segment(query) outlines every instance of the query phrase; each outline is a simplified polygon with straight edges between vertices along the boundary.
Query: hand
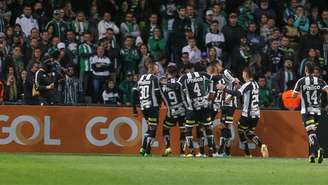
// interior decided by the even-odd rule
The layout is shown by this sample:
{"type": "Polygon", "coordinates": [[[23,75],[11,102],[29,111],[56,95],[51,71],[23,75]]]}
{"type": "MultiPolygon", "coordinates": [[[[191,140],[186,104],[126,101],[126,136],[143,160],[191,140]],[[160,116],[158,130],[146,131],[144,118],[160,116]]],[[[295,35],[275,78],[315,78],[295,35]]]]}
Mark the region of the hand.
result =
{"type": "Polygon", "coordinates": [[[138,113],[137,109],[133,109],[133,116],[136,117],[138,116],[138,113]]]}
{"type": "Polygon", "coordinates": [[[235,78],[234,81],[235,84],[240,84],[240,80],[237,78],[235,78]]]}
{"type": "Polygon", "coordinates": [[[50,90],[50,89],[54,89],[55,85],[54,87],[54,83],[51,83],[51,84],[46,87],[46,88],[50,90]]]}
{"type": "Polygon", "coordinates": [[[217,84],[216,87],[218,90],[224,90],[225,89],[225,85],[223,84],[217,84]]]}
{"type": "Polygon", "coordinates": [[[224,101],[227,105],[228,104],[232,101],[232,97],[230,95],[230,97],[225,99],[224,101]]]}

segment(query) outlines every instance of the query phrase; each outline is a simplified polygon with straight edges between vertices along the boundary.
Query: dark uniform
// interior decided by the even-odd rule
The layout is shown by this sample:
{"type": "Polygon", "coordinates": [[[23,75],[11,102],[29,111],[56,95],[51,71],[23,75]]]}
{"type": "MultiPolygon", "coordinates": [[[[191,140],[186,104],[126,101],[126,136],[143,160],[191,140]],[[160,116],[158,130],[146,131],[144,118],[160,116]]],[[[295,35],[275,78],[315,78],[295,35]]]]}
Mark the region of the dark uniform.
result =
{"type": "Polygon", "coordinates": [[[318,123],[321,113],[321,97],[323,89],[327,88],[326,82],[321,79],[311,75],[302,78],[298,80],[294,88],[294,92],[301,93],[301,113],[304,125],[307,131],[309,141],[310,149],[310,154],[315,156],[320,147],[317,137],[317,129],[318,123]]]}
{"type": "MultiPolygon", "coordinates": [[[[151,148],[151,143],[154,141],[159,117],[160,99],[160,93],[158,77],[154,75],[150,74],[144,74],[146,75],[142,75],[138,82],[136,87],[133,92],[138,92],[139,94],[139,100],[141,109],[144,116],[148,124],[148,129],[144,136],[143,145],[140,151],[141,155],[150,154],[151,148]]],[[[134,99],[135,97],[135,93],[133,93],[134,95],[134,99]]]]}
{"type": "MultiPolygon", "coordinates": [[[[193,143],[192,128],[196,126],[201,125],[205,130],[208,143],[209,151],[209,155],[211,156],[213,152],[214,137],[213,132],[211,127],[212,123],[211,120],[209,103],[208,99],[209,93],[213,93],[213,83],[211,79],[211,76],[205,73],[195,72],[191,72],[182,76],[178,81],[178,83],[183,91],[186,99],[187,112],[186,115],[186,122],[185,124],[186,128],[185,132],[186,138],[190,153],[187,155],[192,155],[193,149],[193,143]]],[[[201,143],[200,145],[202,150],[204,144],[201,143]]],[[[202,136],[202,142],[206,139],[202,136]]]]}
{"type": "MultiPolygon", "coordinates": [[[[180,129],[180,153],[183,154],[183,149],[185,142],[184,125],[186,112],[185,103],[184,97],[182,95],[182,91],[180,87],[181,86],[174,86],[175,83],[176,85],[176,79],[168,79],[168,80],[167,84],[161,84],[160,82],[160,91],[162,96],[162,100],[164,101],[167,108],[167,112],[166,117],[164,122],[163,135],[166,147],[166,148],[170,148],[171,145],[170,140],[170,136],[169,129],[173,127],[177,124],[179,125],[180,129]]],[[[164,76],[160,81],[165,78],[164,76]]]]}
{"type": "Polygon", "coordinates": [[[257,125],[258,121],[260,117],[259,98],[259,86],[256,81],[250,80],[252,81],[247,82],[241,86],[241,87],[238,91],[234,91],[227,89],[224,90],[230,94],[243,98],[242,99],[243,104],[241,112],[242,111],[238,126],[238,132],[240,140],[240,142],[244,144],[245,153],[248,157],[250,154],[248,147],[247,139],[251,140],[252,141],[259,147],[261,147],[262,143],[259,138],[255,133],[255,129],[257,125]]]}

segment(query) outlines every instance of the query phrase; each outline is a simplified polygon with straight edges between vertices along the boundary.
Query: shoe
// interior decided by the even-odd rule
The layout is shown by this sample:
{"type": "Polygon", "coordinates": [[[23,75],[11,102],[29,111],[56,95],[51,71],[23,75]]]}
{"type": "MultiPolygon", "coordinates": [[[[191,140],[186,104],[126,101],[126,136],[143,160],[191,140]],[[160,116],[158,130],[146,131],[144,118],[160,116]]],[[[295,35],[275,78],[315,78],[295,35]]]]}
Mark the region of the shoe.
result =
{"type": "Polygon", "coordinates": [[[204,154],[199,153],[195,155],[195,157],[200,158],[205,158],[207,156],[204,154]]]}
{"type": "Polygon", "coordinates": [[[169,147],[170,148],[166,148],[163,155],[165,157],[169,156],[172,152],[171,148],[169,147]]]}
{"type": "Polygon", "coordinates": [[[194,157],[194,155],[190,153],[190,154],[185,155],[186,158],[190,158],[194,157]]]}
{"type": "Polygon", "coordinates": [[[151,154],[146,153],[142,156],[145,157],[151,157],[151,154]]]}
{"type": "Polygon", "coordinates": [[[219,154],[218,155],[219,158],[224,158],[225,157],[225,153],[224,152],[219,154]]]}
{"type": "Polygon", "coordinates": [[[251,154],[245,154],[245,158],[250,158],[248,159],[252,158],[252,155],[251,154]]]}
{"type": "Polygon", "coordinates": [[[264,158],[268,158],[269,156],[269,154],[267,145],[263,144],[261,146],[261,151],[263,159],[264,158]]]}
{"type": "Polygon", "coordinates": [[[321,164],[323,162],[324,158],[324,150],[321,148],[319,148],[318,152],[317,156],[318,155],[317,159],[319,164],[321,164]]]}
{"type": "Polygon", "coordinates": [[[143,148],[140,148],[139,152],[141,156],[144,156],[146,152],[145,151],[143,148]]]}
{"type": "Polygon", "coordinates": [[[220,156],[219,155],[216,151],[215,154],[214,152],[212,156],[216,158],[220,156]]]}
{"type": "Polygon", "coordinates": [[[315,156],[314,155],[310,155],[309,158],[309,162],[311,163],[315,163],[315,156]]]}

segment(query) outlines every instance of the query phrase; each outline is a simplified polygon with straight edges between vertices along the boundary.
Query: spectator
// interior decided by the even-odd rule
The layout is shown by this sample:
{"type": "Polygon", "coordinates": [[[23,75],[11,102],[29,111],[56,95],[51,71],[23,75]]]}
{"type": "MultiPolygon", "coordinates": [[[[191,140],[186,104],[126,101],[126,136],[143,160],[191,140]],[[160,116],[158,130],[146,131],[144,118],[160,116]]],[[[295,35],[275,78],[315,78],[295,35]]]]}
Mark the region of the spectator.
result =
{"type": "Polygon", "coordinates": [[[223,15],[226,13],[222,13],[225,11],[222,10],[222,6],[219,4],[214,4],[212,9],[213,13],[213,20],[216,20],[218,22],[219,30],[223,30],[222,29],[227,23],[226,18],[227,17],[223,15]]]}
{"type": "Polygon", "coordinates": [[[20,75],[21,76],[21,80],[16,82],[17,86],[17,101],[22,102],[24,97],[24,87],[26,82],[27,84],[27,71],[25,70],[24,69],[20,75]]]}
{"type": "Polygon", "coordinates": [[[270,18],[274,19],[276,18],[276,14],[274,10],[270,7],[269,0],[260,0],[260,4],[258,8],[256,9],[254,13],[256,20],[258,20],[258,22],[263,14],[264,14],[268,16],[270,18]]]}
{"type": "Polygon", "coordinates": [[[259,88],[259,101],[260,107],[266,107],[273,106],[274,104],[272,93],[272,90],[266,86],[266,78],[264,76],[260,76],[258,80],[259,88]]]}
{"type": "Polygon", "coordinates": [[[36,62],[35,63],[31,63],[31,67],[29,69],[27,73],[26,81],[23,86],[24,99],[24,103],[30,105],[35,105],[39,104],[38,99],[36,95],[37,94],[33,94],[33,89],[35,92],[35,75],[37,71],[39,68],[40,64],[36,62]]]}
{"type": "Polygon", "coordinates": [[[67,47],[68,53],[72,56],[69,56],[74,64],[77,65],[78,65],[78,57],[79,59],[78,51],[79,43],[76,39],[76,35],[74,31],[70,30],[66,32],[66,36],[67,40],[66,39],[65,44],[67,47]]]}
{"type": "Polygon", "coordinates": [[[309,63],[313,63],[313,64],[318,66],[319,64],[319,62],[317,56],[316,50],[314,48],[310,48],[307,53],[307,57],[302,60],[299,66],[299,72],[298,70],[299,76],[303,76],[305,75],[304,70],[306,63],[311,62],[309,63]]]}
{"type": "Polygon", "coordinates": [[[294,19],[293,17],[288,17],[287,21],[287,25],[284,28],[284,34],[288,37],[291,42],[295,43],[297,40],[299,36],[299,32],[297,28],[293,25],[294,19]]]}
{"type": "Polygon", "coordinates": [[[255,19],[251,11],[251,7],[249,7],[249,1],[244,1],[244,2],[240,7],[239,5],[239,9],[238,24],[244,29],[242,30],[247,31],[248,29],[249,24],[255,21],[253,20],[255,19]]]}
{"type": "Polygon", "coordinates": [[[299,42],[300,47],[299,51],[300,57],[301,59],[305,57],[309,49],[312,48],[316,50],[322,51],[323,41],[320,36],[319,34],[318,25],[316,24],[311,24],[310,27],[310,33],[301,37],[300,40],[300,44],[299,42]]]}
{"type": "Polygon", "coordinates": [[[46,25],[48,21],[48,18],[43,6],[42,2],[37,1],[36,3],[35,1],[34,7],[34,11],[32,15],[34,19],[35,18],[37,20],[38,24],[40,30],[44,30],[46,25]]]}
{"type": "Polygon", "coordinates": [[[223,33],[219,31],[218,23],[217,21],[213,21],[211,24],[210,28],[210,32],[206,34],[205,43],[207,47],[207,48],[214,47],[217,51],[217,56],[220,57],[221,57],[222,53],[223,48],[224,50],[225,44],[225,39],[223,33]]]}
{"type": "Polygon", "coordinates": [[[168,43],[168,47],[169,45],[173,56],[172,60],[173,62],[177,61],[178,57],[181,55],[182,51],[181,49],[185,46],[186,39],[185,38],[185,34],[186,30],[191,29],[191,21],[187,16],[185,7],[179,7],[178,10],[178,15],[174,20],[172,28],[172,31],[168,43]]]}
{"type": "MultiPolygon", "coordinates": [[[[240,44],[240,40],[244,34],[244,32],[237,22],[237,14],[233,12],[229,14],[229,23],[223,27],[222,33],[224,34],[225,41],[226,45],[225,49],[227,54],[232,52],[234,48],[240,44]]],[[[227,68],[230,68],[231,64],[227,63],[229,64],[225,64],[226,69],[227,68]]],[[[227,58],[229,57],[225,57],[227,58]]],[[[226,60],[228,59],[224,59],[226,60]]]]}
{"type": "Polygon", "coordinates": [[[90,32],[90,27],[89,23],[86,18],[85,14],[82,12],[78,12],[75,20],[73,21],[72,22],[73,29],[76,34],[77,34],[78,40],[79,40],[83,33],[86,32],[90,32]]]}
{"type": "Polygon", "coordinates": [[[201,52],[196,45],[196,40],[193,38],[192,38],[188,40],[188,45],[184,47],[183,46],[182,53],[186,52],[187,54],[188,52],[189,58],[190,63],[194,64],[200,62],[201,58],[201,52]]]}
{"type": "Polygon", "coordinates": [[[93,77],[93,102],[95,103],[99,103],[100,101],[100,97],[102,90],[103,92],[103,87],[110,74],[109,69],[110,71],[110,66],[111,62],[109,58],[104,55],[105,54],[105,50],[104,47],[100,46],[98,46],[96,51],[96,55],[90,58],[90,63],[92,71],[93,77]]]}
{"type": "Polygon", "coordinates": [[[154,37],[156,29],[159,29],[160,31],[160,26],[158,18],[158,15],[156,13],[152,13],[148,19],[148,20],[143,29],[142,30],[142,35],[141,35],[143,40],[147,43],[148,43],[149,38],[150,38],[154,37]]]}
{"type": "Polygon", "coordinates": [[[5,1],[0,1],[0,32],[5,32],[5,29],[9,24],[12,14],[12,13],[7,7],[7,2],[5,1]]]}
{"type": "Polygon", "coordinates": [[[298,28],[299,31],[303,34],[307,33],[309,29],[309,26],[310,22],[308,18],[308,17],[305,16],[304,7],[302,6],[297,6],[295,19],[293,24],[294,24],[295,27],[298,28]]]}
{"type": "Polygon", "coordinates": [[[125,76],[126,75],[128,71],[135,73],[137,72],[137,68],[138,62],[140,58],[138,52],[136,48],[134,48],[133,39],[132,35],[125,38],[124,46],[120,51],[122,66],[122,72],[125,76]]]}
{"type": "Polygon", "coordinates": [[[285,23],[288,23],[288,19],[291,18],[295,17],[296,13],[296,9],[298,4],[297,1],[298,0],[290,0],[289,5],[285,8],[283,16],[283,19],[285,23]]]}
{"type": "Polygon", "coordinates": [[[60,41],[65,41],[65,38],[66,34],[65,34],[68,29],[68,27],[66,23],[65,23],[61,17],[59,8],[58,10],[54,10],[53,15],[53,19],[47,24],[45,29],[49,32],[50,32],[52,37],[55,36],[59,37],[60,39],[60,41]]]}
{"type": "Polygon", "coordinates": [[[46,54],[50,45],[50,37],[48,32],[47,31],[43,31],[42,33],[41,31],[41,40],[39,42],[39,46],[42,50],[42,53],[45,54],[46,54]]]}
{"type": "Polygon", "coordinates": [[[24,31],[25,36],[29,36],[33,28],[39,28],[37,20],[32,17],[32,7],[29,5],[25,5],[23,10],[23,14],[21,16],[16,19],[16,24],[18,24],[21,26],[23,33],[24,31]]]}
{"type": "Polygon", "coordinates": [[[261,52],[265,45],[265,41],[263,37],[258,33],[256,24],[254,23],[250,23],[248,27],[247,37],[247,41],[248,39],[250,45],[251,51],[255,53],[259,53],[261,52]]]}
{"type": "Polygon", "coordinates": [[[120,27],[121,33],[124,40],[127,36],[131,36],[134,39],[141,35],[139,27],[136,23],[135,18],[133,14],[133,13],[130,12],[126,14],[125,18],[125,22],[122,23],[120,27]]]}
{"type": "Polygon", "coordinates": [[[115,87],[115,81],[111,79],[109,79],[107,83],[107,85],[105,89],[102,94],[102,97],[104,104],[112,106],[122,105],[120,103],[120,99],[118,90],[115,87]]]}
{"type": "Polygon", "coordinates": [[[105,37],[106,37],[107,32],[108,28],[111,28],[113,32],[115,35],[119,34],[120,31],[116,24],[111,20],[112,18],[111,13],[107,12],[105,12],[103,16],[103,18],[98,24],[98,30],[99,40],[105,37]]]}
{"type": "Polygon", "coordinates": [[[186,13],[188,18],[190,19],[191,25],[190,29],[193,34],[193,35],[196,39],[197,43],[200,47],[200,48],[204,48],[204,41],[203,39],[205,35],[202,33],[204,33],[202,29],[202,22],[201,18],[197,15],[195,10],[193,6],[194,5],[190,5],[186,6],[186,13]]]}
{"type": "Polygon", "coordinates": [[[218,63],[222,64],[222,63],[221,59],[220,61],[217,55],[217,51],[216,48],[212,47],[211,46],[208,50],[207,54],[206,63],[209,64],[214,63],[218,63]]]}
{"type": "Polygon", "coordinates": [[[132,88],[135,87],[135,86],[137,82],[133,80],[133,73],[129,71],[126,74],[126,79],[122,81],[119,85],[119,90],[121,91],[122,95],[122,104],[127,105],[131,105],[132,101],[132,88]]]}
{"type": "Polygon", "coordinates": [[[242,36],[240,39],[240,44],[234,48],[234,49],[231,54],[231,70],[234,74],[239,76],[239,78],[242,73],[242,70],[250,64],[250,59],[251,55],[250,51],[251,51],[249,46],[247,42],[247,40],[245,36],[242,36]]]}
{"type": "MultiPolygon", "coordinates": [[[[14,73],[13,74],[6,72],[9,74],[14,75],[15,79],[15,80],[19,81],[21,76],[20,77],[21,72],[25,69],[25,64],[23,60],[22,54],[22,50],[21,47],[15,45],[12,51],[12,55],[8,58],[7,58],[5,63],[6,69],[9,69],[9,67],[13,67],[14,71],[14,73]]],[[[10,81],[12,79],[11,77],[10,81]]]]}
{"type": "Polygon", "coordinates": [[[326,9],[322,11],[321,16],[321,20],[319,22],[319,27],[321,31],[326,31],[327,33],[328,29],[328,9],[326,9]]]}
{"type": "MultiPolygon", "coordinates": [[[[268,21],[266,23],[261,25],[260,31],[260,35],[263,37],[266,42],[270,40],[272,36],[274,27],[275,27],[275,23],[274,19],[268,19],[268,21]]],[[[265,17],[267,16],[263,15],[262,14],[263,24],[265,19],[265,17]]]]}
{"type": "Polygon", "coordinates": [[[80,79],[83,83],[83,92],[88,96],[89,94],[87,90],[91,88],[89,88],[89,83],[91,80],[91,74],[90,57],[95,53],[94,49],[95,51],[92,41],[92,37],[90,33],[86,32],[83,35],[83,43],[79,46],[80,66],[80,79]]]}
{"type": "Polygon", "coordinates": [[[286,57],[293,58],[294,61],[295,58],[295,50],[291,47],[290,46],[289,38],[286,36],[282,36],[279,49],[283,54],[283,57],[286,58],[286,57]]]}
{"type": "Polygon", "coordinates": [[[186,65],[191,65],[189,59],[189,53],[187,52],[183,52],[181,55],[180,60],[177,65],[179,69],[183,69],[186,65]]]}
{"type": "Polygon", "coordinates": [[[293,70],[293,60],[287,58],[284,62],[284,68],[278,71],[276,80],[277,84],[277,90],[280,94],[287,90],[288,90],[288,83],[290,82],[294,82],[296,79],[296,75],[293,70]]]}
{"type": "Polygon", "coordinates": [[[42,62],[42,52],[41,48],[35,48],[32,53],[32,56],[28,63],[27,68],[28,69],[29,69],[33,66],[31,65],[35,63],[41,64],[42,62]]]}
{"type": "Polygon", "coordinates": [[[164,54],[165,54],[166,43],[165,39],[161,36],[161,32],[159,28],[155,28],[154,33],[154,35],[148,39],[148,47],[150,51],[150,54],[156,59],[160,56],[164,54]]]}
{"type": "Polygon", "coordinates": [[[149,54],[147,46],[144,44],[142,44],[139,50],[141,60],[140,61],[138,65],[138,66],[139,75],[142,75],[147,73],[148,71],[147,67],[150,62],[151,64],[152,60],[151,55],[149,54]]]}
{"type": "Polygon", "coordinates": [[[65,77],[62,83],[63,88],[63,102],[64,104],[75,105],[79,103],[83,100],[82,95],[83,97],[83,90],[82,83],[76,75],[74,66],[73,65],[69,65],[66,72],[65,77]]]}
{"type": "Polygon", "coordinates": [[[8,71],[7,76],[5,82],[6,82],[5,85],[5,101],[14,102],[18,99],[18,95],[17,80],[14,74],[14,68],[12,67],[8,67],[8,71]]]}
{"type": "Polygon", "coordinates": [[[274,76],[283,66],[283,54],[279,49],[279,40],[272,40],[270,43],[270,47],[267,52],[263,53],[262,57],[263,61],[263,62],[266,66],[268,71],[270,71],[274,76]]]}
{"type": "Polygon", "coordinates": [[[312,7],[311,7],[310,11],[310,15],[308,15],[308,17],[310,24],[314,23],[319,24],[320,22],[321,16],[320,18],[319,12],[319,8],[315,6],[314,6],[312,7]]]}

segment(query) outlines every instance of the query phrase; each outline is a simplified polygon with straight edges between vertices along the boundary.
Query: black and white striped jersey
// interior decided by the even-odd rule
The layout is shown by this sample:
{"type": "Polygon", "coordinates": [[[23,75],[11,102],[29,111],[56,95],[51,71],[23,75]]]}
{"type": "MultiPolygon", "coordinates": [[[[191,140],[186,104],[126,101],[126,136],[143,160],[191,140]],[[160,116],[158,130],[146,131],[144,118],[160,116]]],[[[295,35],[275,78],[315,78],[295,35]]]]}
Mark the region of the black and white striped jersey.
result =
{"type": "MultiPolygon", "coordinates": [[[[214,111],[221,111],[221,110],[223,103],[224,96],[225,92],[222,90],[217,89],[215,88],[216,89],[215,92],[215,97],[212,103],[212,107],[214,111]]],[[[217,76],[212,76],[211,78],[213,82],[214,87],[216,87],[217,84],[226,84],[226,82],[223,77],[222,75],[215,75],[217,76]]]]}
{"type": "Polygon", "coordinates": [[[185,74],[179,78],[178,83],[181,87],[183,91],[184,95],[186,99],[187,109],[190,110],[200,110],[209,107],[208,96],[210,92],[213,93],[213,83],[211,79],[211,76],[206,73],[202,72],[192,72],[185,74]]]}
{"type": "Polygon", "coordinates": [[[301,113],[304,114],[321,115],[321,94],[323,89],[327,88],[327,85],[325,81],[317,77],[311,75],[302,78],[298,80],[295,86],[293,91],[301,94],[301,113]]]}
{"type": "Polygon", "coordinates": [[[137,84],[137,88],[136,88],[139,93],[139,98],[141,110],[152,108],[158,108],[160,105],[159,101],[160,103],[159,81],[157,76],[150,74],[146,74],[141,76],[137,84]]]}
{"type": "MultiPolygon", "coordinates": [[[[167,116],[169,117],[176,118],[185,116],[186,112],[185,103],[185,101],[182,94],[183,94],[182,90],[180,86],[175,86],[178,88],[172,88],[171,85],[176,83],[177,79],[167,79],[167,84],[161,84],[160,82],[160,90],[162,98],[167,108],[167,116]]],[[[160,81],[165,78],[166,77],[162,77],[161,79],[160,77],[160,81]]]]}
{"type": "Polygon", "coordinates": [[[242,109],[242,116],[252,118],[259,118],[260,116],[259,97],[259,86],[257,83],[257,82],[252,80],[252,81],[247,82],[241,86],[242,87],[238,90],[241,94],[243,102],[242,109]]]}

